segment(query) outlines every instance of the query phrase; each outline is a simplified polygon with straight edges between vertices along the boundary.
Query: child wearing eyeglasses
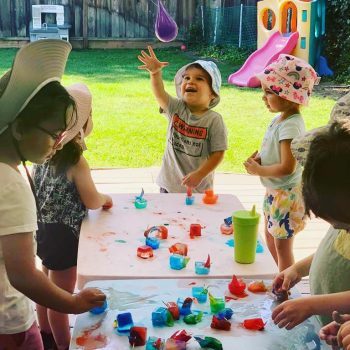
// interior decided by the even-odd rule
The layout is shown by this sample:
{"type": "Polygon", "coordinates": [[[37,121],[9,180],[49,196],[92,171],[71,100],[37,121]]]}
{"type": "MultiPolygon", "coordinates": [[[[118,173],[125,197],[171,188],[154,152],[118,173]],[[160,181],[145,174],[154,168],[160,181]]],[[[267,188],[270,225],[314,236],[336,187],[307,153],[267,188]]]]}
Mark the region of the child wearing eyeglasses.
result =
{"type": "MultiPolygon", "coordinates": [[[[42,269],[56,285],[72,293],[76,283],[76,271],[78,247],[80,228],[88,209],[109,208],[113,205],[111,197],[97,191],[92,179],[89,166],[83,155],[85,149],[84,138],[92,131],[91,106],[91,95],[87,87],[83,84],[75,84],[66,88],[68,92],[76,102],[77,110],[77,123],[64,134],[56,154],[48,161],[43,164],[34,166],[33,175],[34,185],[41,214],[38,221],[37,242],[37,255],[42,259],[42,269]]],[[[68,349],[70,341],[70,335],[68,315],[57,312],[37,304],[37,314],[44,344],[49,345],[55,342],[58,349],[68,349]]]]}
{"type": "Polygon", "coordinates": [[[45,39],[28,44],[18,50],[10,70],[0,77],[0,237],[0,349],[33,350],[44,350],[33,306],[33,302],[64,313],[81,313],[103,305],[106,295],[97,288],[86,288],[74,294],[60,288],[35,266],[35,246],[34,233],[37,229],[37,217],[40,213],[35,200],[32,181],[28,175],[30,187],[21,174],[19,167],[21,163],[29,173],[26,167],[26,161],[41,164],[56,151],[68,126],[75,123],[75,113],[76,103],[60,83],[71,45],[63,40],[45,39]]]}

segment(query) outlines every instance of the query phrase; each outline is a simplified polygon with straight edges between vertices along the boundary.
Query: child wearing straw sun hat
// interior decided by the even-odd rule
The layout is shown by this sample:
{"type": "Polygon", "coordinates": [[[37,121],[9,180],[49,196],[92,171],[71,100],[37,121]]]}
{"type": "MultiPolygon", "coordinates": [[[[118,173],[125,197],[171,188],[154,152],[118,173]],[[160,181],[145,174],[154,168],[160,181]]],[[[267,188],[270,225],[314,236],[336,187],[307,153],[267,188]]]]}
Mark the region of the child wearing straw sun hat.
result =
{"type": "MultiPolygon", "coordinates": [[[[88,209],[96,209],[101,207],[110,208],[113,204],[110,196],[98,192],[93,182],[88,164],[82,153],[85,149],[84,137],[88,136],[92,129],[92,120],[91,113],[92,95],[85,84],[74,84],[66,88],[76,103],[77,122],[66,133],[65,137],[61,144],[62,149],[58,150],[50,160],[34,167],[33,172],[34,185],[41,214],[38,224],[39,229],[37,233],[37,253],[42,261],[42,269],[54,283],[73,294],[76,282],[76,271],[79,235],[82,221],[86,214],[88,209]]],[[[51,310],[37,304],[37,311],[40,328],[44,339],[52,339],[52,334],[58,349],[65,349],[69,347],[70,339],[70,333],[68,315],[51,310]]]]}
{"type": "Polygon", "coordinates": [[[299,58],[288,55],[280,55],[278,59],[265,68],[264,72],[257,75],[261,82],[263,93],[263,99],[269,111],[276,114],[265,133],[260,152],[256,151],[247,159],[244,165],[248,173],[260,176],[262,184],[266,187],[266,191],[263,206],[265,221],[265,236],[268,247],[278,266],[280,271],[295,263],[292,248],[294,235],[302,230],[305,224],[304,216],[304,208],[301,191],[301,166],[296,163],[291,151],[291,140],[304,132],[305,128],[303,119],[300,113],[300,107],[308,105],[309,100],[313,87],[318,81],[317,74],[309,64],[299,58]]]}
{"type": "Polygon", "coordinates": [[[88,288],[74,295],[58,287],[48,279],[46,275],[35,267],[35,249],[34,232],[37,228],[37,214],[40,215],[33,193],[21,175],[18,167],[21,162],[25,165],[26,160],[38,163],[44,162],[48,157],[53,155],[64,139],[68,121],[71,126],[75,123],[75,116],[72,112],[76,106],[74,101],[60,82],[71,46],[67,42],[60,40],[41,40],[23,47],[17,53],[10,71],[0,78],[0,218],[0,349],[42,350],[43,346],[36,320],[31,299],[35,302],[60,312],[69,313],[82,313],[94,307],[103,305],[106,296],[98,289],[88,288]]]}

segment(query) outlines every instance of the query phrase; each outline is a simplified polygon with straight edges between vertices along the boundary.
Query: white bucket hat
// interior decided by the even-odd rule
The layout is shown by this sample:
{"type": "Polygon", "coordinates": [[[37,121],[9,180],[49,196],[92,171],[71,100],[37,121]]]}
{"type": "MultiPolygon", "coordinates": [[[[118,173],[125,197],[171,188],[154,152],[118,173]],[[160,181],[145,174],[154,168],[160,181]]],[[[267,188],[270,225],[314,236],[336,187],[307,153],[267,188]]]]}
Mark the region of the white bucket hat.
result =
{"type": "Polygon", "coordinates": [[[42,87],[53,81],[60,81],[63,74],[68,56],[72,46],[67,42],[63,40],[53,39],[44,39],[29,44],[21,48],[16,55],[11,69],[0,78],[0,134],[5,131],[10,123],[14,121],[19,114],[42,87]]]}
{"type": "Polygon", "coordinates": [[[215,107],[220,101],[220,89],[222,81],[221,74],[216,64],[211,61],[198,60],[184,66],[178,70],[174,78],[177,96],[180,98],[182,97],[181,92],[181,86],[183,78],[184,73],[189,66],[194,64],[198,64],[210,75],[212,82],[212,88],[217,96],[210,102],[209,108],[215,107]]]}
{"type": "Polygon", "coordinates": [[[81,135],[81,140],[84,150],[86,147],[84,141],[84,136],[89,134],[92,129],[92,118],[91,114],[92,108],[92,95],[90,91],[86,85],[82,83],[76,83],[65,88],[74,100],[76,104],[76,108],[77,116],[76,120],[74,120],[75,124],[71,127],[68,125],[65,137],[61,144],[64,145],[71,141],[75,137],[80,133],[81,135]],[[85,124],[87,124],[85,130],[86,131],[82,131],[85,124]]]}

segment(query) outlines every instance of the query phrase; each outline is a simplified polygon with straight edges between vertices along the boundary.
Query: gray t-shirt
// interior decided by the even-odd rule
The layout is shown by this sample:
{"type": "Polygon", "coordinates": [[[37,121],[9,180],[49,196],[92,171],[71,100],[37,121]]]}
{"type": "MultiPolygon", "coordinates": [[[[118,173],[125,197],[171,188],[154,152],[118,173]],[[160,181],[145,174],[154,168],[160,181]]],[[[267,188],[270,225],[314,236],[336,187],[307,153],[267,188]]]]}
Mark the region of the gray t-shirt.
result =
{"type": "MultiPolygon", "coordinates": [[[[280,122],[279,121],[279,115],[274,118],[266,131],[262,144],[260,153],[261,163],[264,166],[279,164],[281,160],[280,142],[284,140],[290,140],[304,133],[305,129],[304,121],[300,114],[295,114],[280,122]]],[[[301,183],[302,167],[298,162],[295,170],[292,174],[281,177],[260,177],[261,182],[266,188],[275,189],[285,189],[293,187],[301,183]]]]}
{"type": "MultiPolygon", "coordinates": [[[[156,181],[159,186],[173,193],[182,192],[186,192],[186,188],[180,184],[184,176],[200,167],[208,158],[211,153],[218,151],[223,151],[227,149],[227,130],[221,115],[211,110],[199,117],[193,115],[184,102],[180,99],[174,98],[169,96],[169,101],[168,108],[165,114],[169,120],[167,132],[167,136],[166,149],[163,158],[161,169],[156,181]]],[[[213,187],[213,183],[214,171],[206,176],[194,191],[200,192],[213,187]]]]}
{"type": "MultiPolygon", "coordinates": [[[[350,234],[344,230],[339,230],[335,229],[331,226],[328,232],[319,245],[313,259],[309,273],[310,289],[312,295],[319,295],[350,291],[350,234]]],[[[328,315],[319,316],[321,322],[324,325],[332,321],[331,313],[328,315]]],[[[350,302],[349,304],[349,312],[350,314],[350,302]]]]}

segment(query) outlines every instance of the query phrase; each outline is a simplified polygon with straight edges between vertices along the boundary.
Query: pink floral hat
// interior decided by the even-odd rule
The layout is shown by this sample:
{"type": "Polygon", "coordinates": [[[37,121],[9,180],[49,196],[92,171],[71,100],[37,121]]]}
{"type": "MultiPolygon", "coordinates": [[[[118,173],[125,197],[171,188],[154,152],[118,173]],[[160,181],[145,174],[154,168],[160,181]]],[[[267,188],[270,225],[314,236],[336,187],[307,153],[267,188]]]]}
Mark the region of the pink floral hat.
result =
{"type": "Polygon", "coordinates": [[[310,96],[314,86],[318,84],[320,79],[314,69],[308,63],[301,59],[290,55],[281,54],[276,61],[273,62],[265,68],[263,72],[257,74],[257,78],[261,81],[261,83],[267,86],[276,94],[282,98],[298,104],[307,106],[309,101],[309,96],[310,96]]]}

